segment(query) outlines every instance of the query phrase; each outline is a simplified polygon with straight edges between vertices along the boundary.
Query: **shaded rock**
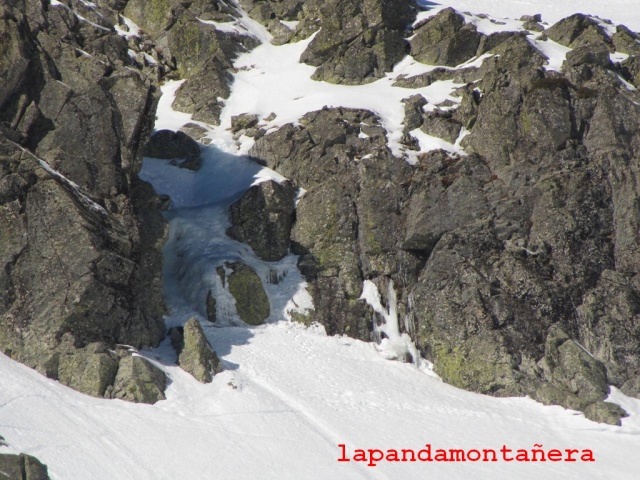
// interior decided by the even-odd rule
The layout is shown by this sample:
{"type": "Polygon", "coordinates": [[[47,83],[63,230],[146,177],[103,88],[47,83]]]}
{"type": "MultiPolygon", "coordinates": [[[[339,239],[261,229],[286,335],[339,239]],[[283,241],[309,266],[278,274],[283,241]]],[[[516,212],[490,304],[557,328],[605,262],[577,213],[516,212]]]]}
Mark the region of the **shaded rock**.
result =
{"type": "Polygon", "coordinates": [[[487,214],[489,209],[483,191],[484,186],[491,176],[489,169],[484,165],[479,157],[473,156],[458,158],[448,156],[442,152],[434,152],[429,158],[429,167],[422,175],[413,178],[417,189],[407,205],[406,236],[402,245],[402,249],[423,251],[429,253],[440,239],[444,233],[474,222],[487,214]]]}
{"type": "Polygon", "coordinates": [[[130,354],[120,358],[119,365],[113,386],[109,393],[109,397],[140,403],[154,404],[158,401],[165,399],[164,392],[167,382],[166,374],[161,370],[142,357],[130,354]]]}
{"type": "Polygon", "coordinates": [[[210,322],[215,323],[217,319],[216,310],[216,300],[211,291],[208,291],[205,303],[207,318],[210,322]]]}
{"type": "Polygon", "coordinates": [[[142,154],[147,157],[163,159],[181,160],[185,160],[177,165],[183,168],[187,168],[191,170],[198,170],[201,165],[201,155],[198,143],[182,131],[174,132],[170,130],[161,130],[156,132],[142,150],[142,154]]]}
{"type": "Polygon", "coordinates": [[[228,236],[251,246],[258,256],[267,261],[277,261],[286,256],[289,250],[289,239],[295,207],[295,190],[290,181],[279,183],[271,180],[252,187],[236,202],[230,208],[230,218],[232,225],[227,231],[228,236]]]}
{"type": "Polygon", "coordinates": [[[0,471],[7,480],[49,480],[48,470],[46,465],[42,464],[38,459],[32,456],[24,454],[15,455],[11,454],[0,454],[0,471]]]}
{"type": "Polygon", "coordinates": [[[411,41],[411,54],[417,60],[423,63],[434,65],[456,66],[474,57],[477,51],[482,37],[473,25],[465,23],[464,17],[450,7],[441,11],[435,16],[429,19],[422,25],[416,26],[415,35],[411,41]]]}
{"type": "Polygon", "coordinates": [[[420,127],[423,122],[423,114],[422,107],[428,103],[422,95],[414,95],[405,100],[404,98],[405,109],[404,132],[408,132],[420,127]]]}
{"type": "Polygon", "coordinates": [[[236,301],[236,309],[239,316],[242,320],[249,325],[258,325],[263,323],[270,315],[270,305],[269,300],[264,290],[261,279],[251,267],[240,263],[227,264],[234,271],[227,278],[230,292],[236,301]]]}
{"type": "Polygon", "coordinates": [[[189,373],[201,383],[210,383],[214,375],[222,371],[222,366],[215,352],[213,351],[209,342],[206,338],[199,322],[195,318],[191,318],[185,323],[184,327],[179,330],[174,328],[170,333],[172,344],[178,354],[178,362],[179,366],[189,373]]]}
{"type": "Polygon", "coordinates": [[[567,81],[562,78],[547,77],[533,82],[529,91],[525,96],[522,105],[519,118],[521,135],[533,144],[539,145],[543,148],[558,150],[571,138],[573,127],[572,123],[570,98],[567,81]]]}

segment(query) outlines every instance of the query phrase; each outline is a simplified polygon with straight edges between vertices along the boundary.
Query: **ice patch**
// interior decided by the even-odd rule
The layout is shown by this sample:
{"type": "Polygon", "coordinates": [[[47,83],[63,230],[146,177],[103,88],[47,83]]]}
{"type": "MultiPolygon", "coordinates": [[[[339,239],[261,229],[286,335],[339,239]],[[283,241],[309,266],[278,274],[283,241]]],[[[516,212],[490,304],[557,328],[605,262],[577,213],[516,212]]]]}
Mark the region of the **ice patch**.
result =
{"type": "Polygon", "coordinates": [[[398,321],[397,306],[397,297],[392,280],[388,280],[388,308],[383,307],[378,289],[372,281],[366,279],[363,283],[363,290],[360,299],[364,299],[383,320],[379,323],[375,317],[373,323],[375,341],[380,351],[387,359],[409,361],[425,372],[437,377],[433,372],[431,364],[423,359],[407,333],[400,333],[398,321]]]}

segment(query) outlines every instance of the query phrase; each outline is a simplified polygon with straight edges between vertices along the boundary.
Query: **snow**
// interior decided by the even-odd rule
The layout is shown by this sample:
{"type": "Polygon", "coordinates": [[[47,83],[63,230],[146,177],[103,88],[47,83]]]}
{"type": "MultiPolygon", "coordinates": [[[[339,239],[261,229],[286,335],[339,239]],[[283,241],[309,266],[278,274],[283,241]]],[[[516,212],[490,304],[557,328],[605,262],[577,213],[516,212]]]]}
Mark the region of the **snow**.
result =
{"type": "Polygon", "coordinates": [[[447,7],[451,7],[463,12],[483,13],[507,21],[518,19],[523,15],[542,14],[542,21],[549,25],[575,13],[582,13],[597,16],[603,19],[608,19],[617,24],[623,24],[635,31],[640,31],[640,11],[637,0],[614,0],[606,2],[595,0],[588,0],[577,2],[573,0],[556,0],[552,1],[540,0],[515,0],[506,2],[502,0],[441,0],[432,2],[423,2],[428,6],[432,6],[437,10],[447,7]]]}
{"type": "MultiPolygon", "coordinates": [[[[224,150],[235,150],[235,142],[230,131],[231,117],[245,113],[257,114],[262,118],[266,118],[273,112],[277,117],[260,125],[267,129],[279,127],[287,123],[296,123],[306,113],[328,106],[370,110],[380,117],[382,125],[388,132],[389,145],[395,155],[402,155],[403,149],[399,141],[402,136],[404,113],[403,99],[415,94],[422,94],[429,102],[437,104],[447,100],[458,100],[452,94],[455,89],[462,86],[451,81],[436,82],[428,87],[417,89],[409,89],[392,86],[396,79],[401,75],[411,76],[431,70],[433,66],[420,65],[409,57],[395,67],[393,72],[378,80],[362,86],[337,85],[311,80],[315,67],[300,63],[298,59],[312,38],[297,43],[280,46],[276,46],[266,43],[239,58],[234,65],[239,71],[235,76],[232,93],[227,100],[221,116],[221,125],[208,134],[214,144],[224,150]]],[[[253,140],[245,138],[238,153],[246,154],[253,144],[253,140]]]]}
{"type": "Polygon", "coordinates": [[[618,427],[595,424],[573,412],[557,407],[545,407],[526,398],[496,399],[462,391],[429,376],[412,365],[383,359],[372,345],[346,338],[324,336],[321,329],[307,329],[292,323],[281,322],[257,328],[205,326],[205,332],[223,359],[226,371],[216,376],[211,384],[202,385],[171,363],[175,356],[168,345],[145,355],[160,362],[171,377],[166,400],[151,406],[86,397],[0,355],[0,422],[2,433],[14,449],[32,453],[47,463],[54,479],[97,479],[122,478],[149,479],[206,478],[282,480],[391,479],[421,480],[425,478],[474,479],[517,478],[521,480],[547,478],[592,480],[606,478],[629,480],[637,478],[640,401],[628,398],[614,390],[612,396],[635,414],[618,427]],[[338,462],[340,443],[350,452],[357,448],[423,448],[427,442],[438,448],[529,448],[540,443],[547,449],[586,448],[594,450],[595,463],[384,463],[371,468],[357,462],[338,462]]]}
{"type": "Polygon", "coordinates": [[[547,58],[548,62],[544,69],[551,70],[560,72],[562,68],[562,65],[566,58],[566,55],[571,49],[560,44],[550,39],[540,40],[538,35],[534,38],[528,37],[529,42],[535,47],[547,58]]]}
{"type": "MultiPolygon", "coordinates": [[[[631,415],[618,427],[592,423],[581,414],[558,407],[545,407],[527,398],[498,399],[459,390],[440,381],[399,326],[408,322],[398,315],[393,284],[389,282],[385,306],[373,281],[364,281],[362,296],[382,321],[374,326],[380,343],[365,343],[345,337],[327,337],[321,325],[306,327],[290,321],[291,313],[313,310],[312,298],[291,254],[278,262],[263,262],[249,246],[227,237],[229,205],[253,185],[269,180],[283,182],[285,178],[245,157],[254,140],[241,136],[238,145],[229,130],[233,114],[252,113],[263,119],[276,112],[274,120],[262,120],[261,127],[272,130],[325,106],[369,109],[381,117],[393,153],[415,163],[419,154],[437,147],[464,156],[460,143],[468,131],[463,130],[454,145],[415,129],[411,133],[419,140],[420,152],[405,152],[401,146],[404,112],[403,99],[418,93],[427,99],[426,111],[447,100],[460,103],[454,92],[461,85],[445,80],[417,90],[392,85],[402,75],[412,77],[435,69],[408,56],[384,77],[364,86],[334,85],[310,80],[314,68],[297,62],[309,41],[274,47],[269,32],[243,14],[237,22],[212,24],[212,28],[254,35],[264,45],[239,57],[231,97],[225,101],[220,127],[193,121],[191,115],[174,111],[171,106],[183,81],[169,81],[163,86],[155,128],[177,130],[191,122],[206,128],[213,145],[202,148],[203,164],[198,172],[178,168],[166,160],[145,159],[140,176],[171,197],[172,207],[166,214],[170,229],[165,251],[165,285],[169,327],[196,316],[226,369],[205,386],[176,366],[176,355],[167,340],[157,349],[141,353],[170,376],[167,399],[152,406],[86,397],[0,354],[0,432],[10,445],[0,452],[27,452],[47,463],[52,479],[203,479],[207,478],[296,480],[309,478],[317,480],[464,479],[636,479],[639,468],[640,402],[612,388],[608,400],[620,405],[631,415]],[[597,462],[396,463],[380,462],[374,468],[360,462],[339,462],[341,443],[350,457],[355,449],[422,449],[428,442],[435,448],[531,448],[539,443],[546,449],[592,449],[597,462]],[[272,307],[266,325],[252,328],[243,324],[236,313],[235,302],[215,270],[232,261],[242,261],[254,269],[262,281],[272,307]],[[204,301],[209,290],[216,298],[217,324],[207,323],[204,301]],[[413,364],[394,361],[409,354],[413,364]]],[[[622,22],[640,31],[640,13],[631,0],[617,0],[609,3],[523,0],[508,2],[493,0],[420,2],[431,10],[420,13],[422,19],[447,6],[475,12],[465,17],[483,32],[522,29],[521,14],[540,13],[550,23],[579,10],[622,22]],[[488,13],[499,21],[479,17],[479,13],[488,13]]],[[[529,40],[550,59],[546,69],[559,70],[568,49],[535,36],[529,40]]],[[[129,31],[117,30],[123,36],[139,35],[139,27],[123,17],[129,31]]],[[[455,68],[481,65],[487,55],[455,68]]],[[[43,163],[61,182],[69,181],[43,163]]]]}
{"type": "Polygon", "coordinates": [[[126,38],[133,37],[140,37],[140,27],[134,22],[130,18],[120,15],[119,18],[125,25],[127,29],[124,29],[118,25],[114,27],[117,33],[122,36],[126,38]]]}

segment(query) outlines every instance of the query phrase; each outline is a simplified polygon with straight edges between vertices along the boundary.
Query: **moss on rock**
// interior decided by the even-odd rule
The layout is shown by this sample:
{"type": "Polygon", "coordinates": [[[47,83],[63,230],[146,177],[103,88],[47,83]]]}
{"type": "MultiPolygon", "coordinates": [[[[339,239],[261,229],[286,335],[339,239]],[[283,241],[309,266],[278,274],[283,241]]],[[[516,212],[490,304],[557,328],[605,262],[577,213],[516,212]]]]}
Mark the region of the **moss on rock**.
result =
{"type": "Polygon", "coordinates": [[[237,313],[244,322],[250,325],[258,325],[263,323],[269,317],[270,311],[270,304],[267,296],[264,290],[261,279],[254,270],[246,265],[239,263],[228,265],[234,270],[228,277],[229,290],[235,299],[237,313]]]}

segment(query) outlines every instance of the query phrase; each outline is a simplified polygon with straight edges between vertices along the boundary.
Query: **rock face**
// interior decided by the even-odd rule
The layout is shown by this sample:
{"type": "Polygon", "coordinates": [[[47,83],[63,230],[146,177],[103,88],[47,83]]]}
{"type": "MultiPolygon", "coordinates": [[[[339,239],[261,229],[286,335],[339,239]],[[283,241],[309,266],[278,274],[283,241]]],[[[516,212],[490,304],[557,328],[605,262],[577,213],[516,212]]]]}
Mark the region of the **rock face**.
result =
{"type": "Polygon", "coordinates": [[[163,335],[162,248],[166,231],[153,189],[136,178],[140,165],[139,146],[152,125],[157,70],[136,65],[127,52],[127,40],[116,34],[106,15],[86,13],[93,23],[81,19],[65,4],[47,5],[42,2],[3,2],[0,34],[7,42],[0,55],[1,75],[7,75],[0,88],[0,264],[0,349],[11,357],[88,394],[103,396],[115,377],[120,359],[107,351],[121,342],[138,348],[157,345],[163,335]],[[21,148],[34,152],[38,159],[21,148]]]}
{"type": "Polygon", "coordinates": [[[547,37],[572,48],[560,73],[544,69],[546,58],[520,32],[481,36],[455,11],[447,9],[416,28],[411,47],[415,57],[429,63],[453,66],[486,52],[494,55],[479,68],[433,71],[421,76],[399,79],[399,85],[411,88],[454,77],[460,82],[475,82],[459,89],[460,106],[423,112],[424,98],[408,94],[405,104],[405,144],[411,145],[409,132],[417,128],[451,142],[458,140],[463,127],[469,132],[461,142],[467,157],[435,151],[421,155],[415,167],[390,155],[384,134],[371,112],[329,108],[305,115],[297,125],[288,125],[257,140],[250,154],[308,191],[297,207],[290,250],[300,256],[299,267],[309,282],[315,306],[312,319],[325,325],[327,332],[371,340],[371,310],[360,298],[364,279],[372,279],[383,293],[392,280],[398,298],[401,326],[444,380],[463,388],[498,396],[529,395],[542,402],[581,410],[592,420],[616,424],[625,412],[604,400],[611,384],[634,396],[639,394],[640,351],[638,261],[639,233],[637,200],[640,187],[635,179],[640,151],[638,93],[620,80],[640,85],[640,63],[633,54],[619,65],[609,61],[609,52],[636,35],[620,27],[615,38],[607,36],[597,22],[577,14],[546,30],[547,37]]]}
{"type": "Polygon", "coordinates": [[[291,183],[287,181],[282,184],[272,181],[267,181],[250,188],[230,209],[230,216],[232,227],[226,232],[230,237],[250,245],[258,256],[267,261],[277,261],[286,256],[289,250],[289,241],[295,206],[294,200],[295,190],[291,183]]]}
{"type": "Polygon", "coordinates": [[[193,318],[187,321],[182,329],[173,329],[170,334],[173,346],[178,354],[178,365],[202,383],[210,383],[214,375],[222,371],[222,366],[216,354],[205,336],[201,326],[197,319],[193,318]]]}
{"type": "Polygon", "coordinates": [[[0,454],[0,471],[7,480],[49,480],[48,470],[46,466],[32,456],[24,454],[17,455],[5,454],[0,454]]]}
{"type": "Polygon", "coordinates": [[[319,3],[319,15],[313,15],[321,28],[301,57],[301,61],[318,67],[312,78],[334,83],[351,84],[361,84],[380,78],[405,56],[408,44],[404,38],[405,31],[415,16],[415,11],[409,3],[399,0],[333,0],[319,3]]]}

